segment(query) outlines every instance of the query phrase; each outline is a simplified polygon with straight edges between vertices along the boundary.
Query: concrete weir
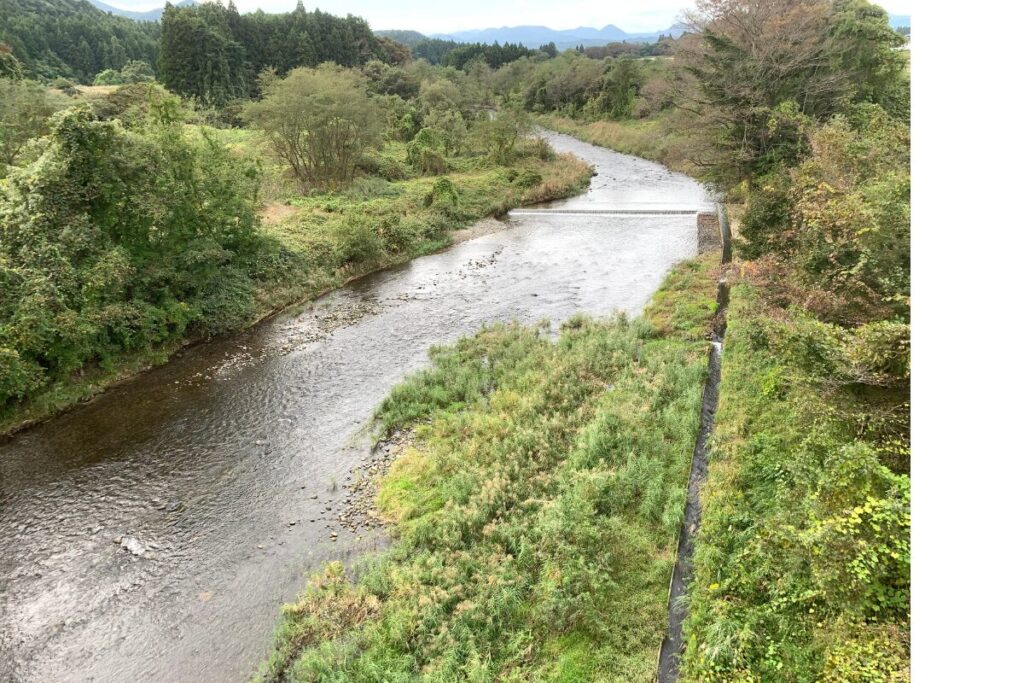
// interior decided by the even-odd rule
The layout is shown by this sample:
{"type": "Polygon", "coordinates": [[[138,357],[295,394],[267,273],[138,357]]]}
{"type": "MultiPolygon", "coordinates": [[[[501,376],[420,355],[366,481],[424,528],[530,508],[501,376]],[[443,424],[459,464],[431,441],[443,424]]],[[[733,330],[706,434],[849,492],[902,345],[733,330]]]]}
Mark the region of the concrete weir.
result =
{"type": "Polygon", "coordinates": [[[517,209],[510,211],[508,215],[513,216],[552,215],[604,215],[627,216],[633,215],[638,216],[663,215],[691,215],[698,214],[698,209],[629,209],[607,208],[577,208],[573,209],[517,209]]]}

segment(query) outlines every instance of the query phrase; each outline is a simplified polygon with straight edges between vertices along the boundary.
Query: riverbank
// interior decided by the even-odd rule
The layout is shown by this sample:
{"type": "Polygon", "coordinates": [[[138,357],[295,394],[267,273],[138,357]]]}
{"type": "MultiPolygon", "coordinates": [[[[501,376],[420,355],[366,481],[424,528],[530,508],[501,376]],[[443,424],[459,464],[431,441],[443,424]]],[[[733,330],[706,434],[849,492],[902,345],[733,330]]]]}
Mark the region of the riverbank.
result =
{"type": "Polygon", "coordinates": [[[383,479],[377,503],[394,528],[396,540],[390,551],[372,562],[353,585],[337,562],[312,579],[299,603],[287,607],[272,652],[259,676],[266,680],[316,680],[344,674],[351,681],[373,680],[381,670],[399,678],[430,670],[445,680],[493,679],[500,674],[547,680],[644,680],[653,677],[665,625],[665,595],[675,558],[675,544],[686,501],[686,479],[697,430],[716,296],[719,255],[709,254],[677,265],[637,320],[574,318],[564,325],[556,342],[543,330],[514,325],[490,326],[454,345],[432,351],[433,366],[397,387],[376,414],[383,434],[412,428],[415,435],[383,479]]]}
{"type": "MultiPolygon", "coordinates": [[[[438,178],[424,177],[388,182],[373,177],[345,192],[310,196],[296,195],[282,180],[281,168],[269,168],[261,233],[263,238],[276,245],[273,258],[280,262],[255,290],[251,312],[241,324],[232,325],[221,334],[235,334],[289,308],[295,307],[365,275],[447,247],[457,239],[466,239],[462,230],[485,234],[472,226],[481,219],[498,216],[515,207],[572,196],[586,188],[592,170],[577,158],[563,154],[546,159],[522,155],[510,166],[468,161],[445,176],[454,186],[458,204],[451,206],[429,202],[438,178]]],[[[56,380],[41,392],[0,410],[0,437],[8,436],[90,400],[110,388],[166,362],[182,349],[208,338],[188,334],[150,348],[86,367],[71,377],[56,380]]],[[[220,131],[218,135],[238,154],[255,154],[260,147],[250,131],[220,131]]],[[[395,147],[392,157],[402,152],[395,147]]]]}
{"type": "Polygon", "coordinates": [[[539,125],[621,153],[630,154],[660,163],[673,170],[695,177],[699,176],[698,170],[685,153],[685,139],[680,132],[680,127],[671,125],[663,118],[615,120],[582,121],[554,114],[538,114],[533,117],[539,125]]]}
{"type": "Polygon", "coordinates": [[[690,588],[680,680],[769,679],[835,681],[909,681],[909,418],[905,383],[868,385],[842,367],[843,356],[858,358],[856,338],[837,327],[824,325],[796,307],[781,309],[774,305],[754,263],[740,266],[732,291],[718,411],[708,474],[702,493],[702,522],[694,557],[694,579],[690,588]]]}

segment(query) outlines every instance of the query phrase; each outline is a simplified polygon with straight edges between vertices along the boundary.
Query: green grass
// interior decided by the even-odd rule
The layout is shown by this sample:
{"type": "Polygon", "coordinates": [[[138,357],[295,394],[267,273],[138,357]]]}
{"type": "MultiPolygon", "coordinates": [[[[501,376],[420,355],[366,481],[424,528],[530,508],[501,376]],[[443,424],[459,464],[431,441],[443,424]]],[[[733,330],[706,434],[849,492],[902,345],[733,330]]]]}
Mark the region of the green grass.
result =
{"type": "Polygon", "coordinates": [[[396,543],[351,585],[334,565],[313,579],[299,603],[286,607],[273,650],[259,676],[266,680],[329,681],[640,681],[652,679],[666,619],[665,607],[677,536],[685,501],[686,478],[698,425],[715,291],[710,258],[678,265],[640,319],[570,319],[555,342],[541,329],[512,325],[486,327],[474,336],[432,351],[433,366],[397,387],[377,412],[382,433],[414,427],[416,445],[405,450],[383,481],[378,502],[383,513],[394,525],[396,543]],[[338,606],[338,613],[325,621],[325,602],[338,606]]]}
{"type": "MultiPolygon", "coordinates": [[[[795,309],[782,311],[768,306],[756,285],[745,283],[733,288],[716,426],[708,478],[702,493],[703,520],[695,551],[695,577],[689,595],[691,616],[683,628],[689,639],[681,679],[691,681],[909,681],[909,476],[892,460],[890,430],[875,432],[862,428],[865,415],[876,425],[890,419],[893,397],[837,383],[835,371],[820,366],[825,327],[795,309]]],[[[906,387],[888,391],[899,395],[906,387]]]]}

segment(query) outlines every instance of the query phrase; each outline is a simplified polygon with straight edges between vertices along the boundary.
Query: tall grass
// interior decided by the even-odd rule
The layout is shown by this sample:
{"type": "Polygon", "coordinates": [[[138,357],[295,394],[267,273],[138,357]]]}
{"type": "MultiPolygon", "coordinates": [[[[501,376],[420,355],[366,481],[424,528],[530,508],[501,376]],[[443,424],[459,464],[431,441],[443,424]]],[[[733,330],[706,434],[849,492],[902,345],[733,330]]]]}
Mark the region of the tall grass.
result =
{"type": "Polygon", "coordinates": [[[272,653],[261,674],[264,679],[372,681],[649,681],[656,668],[677,532],[685,502],[686,475],[698,425],[702,386],[706,371],[706,337],[714,311],[714,282],[706,262],[680,264],[640,320],[572,318],[553,342],[543,330],[513,324],[487,327],[476,335],[432,352],[433,368],[415,375],[394,391],[377,412],[383,432],[414,426],[416,446],[405,449],[383,482],[378,502],[398,536],[393,548],[352,586],[333,568],[314,578],[306,595],[287,608],[272,653]],[[337,607],[337,617],[322,618],[337,607]]]}

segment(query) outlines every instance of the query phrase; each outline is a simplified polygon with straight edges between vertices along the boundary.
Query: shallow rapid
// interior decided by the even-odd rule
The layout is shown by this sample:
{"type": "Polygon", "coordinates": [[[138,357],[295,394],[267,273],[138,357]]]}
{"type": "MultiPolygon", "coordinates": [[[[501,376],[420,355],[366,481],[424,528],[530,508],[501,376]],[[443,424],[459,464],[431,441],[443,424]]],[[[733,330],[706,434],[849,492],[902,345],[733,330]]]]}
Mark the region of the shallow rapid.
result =
{"type": "Polygon", "coordinates": [[[243,334],[190,348],[166,365],[111,390],[90,403],[0,443],[0,681],[245,681],[268,649],[280,605],[295,598],[309,573],[329,559],[350,560],[385,543],[379,530],[350,530],[337,521],[348,497],[342,486],[369,454],[366,426],[376,406],[402,377],[426,364],[429,346],[449,342],[493,321],[562,322],[576,312],[603,315],[618,310],[637,315],[673,263],[696,254],[696,210],[710,209],[709,198],[695,181],[650,162],[605,150],[562,135],[547,134],[556,150],[572,152],[595,166],[598,173],[586,195],[508,216],[506,229],[369,276],[311,303],[301,312],[281,315],[243,334]]]}

